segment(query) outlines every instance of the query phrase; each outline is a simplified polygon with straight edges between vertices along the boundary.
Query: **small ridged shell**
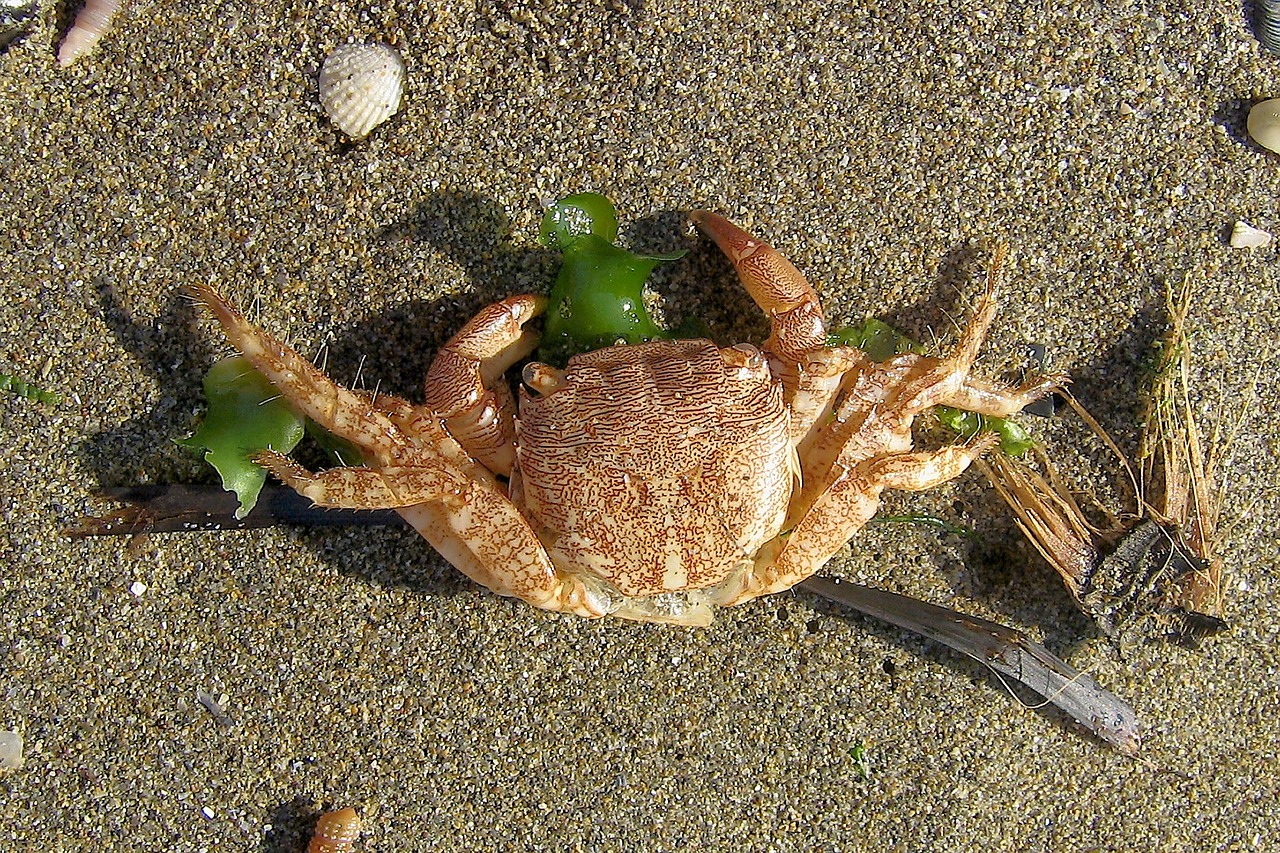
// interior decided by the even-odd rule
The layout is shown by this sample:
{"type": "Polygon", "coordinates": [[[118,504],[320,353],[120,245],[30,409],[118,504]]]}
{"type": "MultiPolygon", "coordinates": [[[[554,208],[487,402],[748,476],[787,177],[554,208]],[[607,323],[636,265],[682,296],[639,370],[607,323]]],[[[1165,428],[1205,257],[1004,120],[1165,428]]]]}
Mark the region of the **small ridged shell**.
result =
{"type": "Polygon", "coordinates": [[[340,130],[352,139],[361,139],[396,113],[400,106],[406,79],[405,66],[398,52],[388,44],[344,44],[327,57],[322,66],[319,79],[319,93],[322,106],[328,116],[340,130]]]}
{"type": "Polygon", "coordinates": [[[349,853],[361,830],[361,822],[356,811],[350,807],[326,813],[320,816],[308,848],[308,853],[349,853]]]}
{"type": "Polygon", "coordinates": [[[1254,227],[1243,221],[1235,221],[1229,240],[1229,245],[1234,248],[1265,248],[1272,243],[1273,238],[1270,233],[1254,227]]]}
{"type": "Polygon", "coordinates": [[[1268,50],[1274,54],[1280,55],[1280,0],[1260,0],[1256,5],[1256,15],[1257,35],[1259,40],[1268,50]]]}
{"type": "Polygon", "coordinates": [[[112,27],[113,20],[121,5],[121,0],[87,0],[77,15],[71,28],[59,47],[57,60],[60,67],[67,67],[93,50],[101,39],[112,27]]]}
{"type": "Polygon", "coordinates": [[[1271,99],[1254,104],[1251,108],[1247,120],[1247,130],[1250,137],[1261,146],[1275,152],[1280,153],[1280,99],[1271,99]]]}

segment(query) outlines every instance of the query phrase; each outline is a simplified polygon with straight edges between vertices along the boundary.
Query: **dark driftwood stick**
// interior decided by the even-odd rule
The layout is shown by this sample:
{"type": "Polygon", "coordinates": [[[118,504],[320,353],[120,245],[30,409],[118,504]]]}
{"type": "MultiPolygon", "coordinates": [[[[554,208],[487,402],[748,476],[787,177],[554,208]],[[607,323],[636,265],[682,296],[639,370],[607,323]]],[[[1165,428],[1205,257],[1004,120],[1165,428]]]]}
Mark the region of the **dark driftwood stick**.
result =
{"type": "Polygon", "coordinates": [[[84,516],[62,531],[73,538],[165,532],[190,532],[262,528],[283,525],[324,526],[383,526],[404,524],[394,511],[362,511],[320,508],[290,489],[269,485],[263,488],[257,506],[243,519],[236,519],[234,514],[238,504],[235,494],[211,485],[148,485],[142,486],[105,488],[99,493],[105,498],[126,504],[123,509],[100,517],[84,516]]]}
{"type": "MultiPolygon", "coordinates": [[[[1136,755],[1140,745],[1139,725],[1133,708],[1101,687],[1091,676],[1076,670],[1015,629],[918,600],[856,584],[823,578],[811,578],[802,584],[807,590],[864,614],[924,636],[976,660],[1002,676],[1016,680],[1054,704],[1107,743],[1127,755],[1136,755]]],[[[235,519],[236,496],[215,486],[158,485],[105,489],[103,496],[128,504],[125,508],[107,516],[83,518],[63,532],[74,537],[260,528],[285,524],[317,526],[384,526],[404,523],[393,511],[351,511],[318,508],[288,488],[265,486],[255,509],[244,519],[235,519]]]]}

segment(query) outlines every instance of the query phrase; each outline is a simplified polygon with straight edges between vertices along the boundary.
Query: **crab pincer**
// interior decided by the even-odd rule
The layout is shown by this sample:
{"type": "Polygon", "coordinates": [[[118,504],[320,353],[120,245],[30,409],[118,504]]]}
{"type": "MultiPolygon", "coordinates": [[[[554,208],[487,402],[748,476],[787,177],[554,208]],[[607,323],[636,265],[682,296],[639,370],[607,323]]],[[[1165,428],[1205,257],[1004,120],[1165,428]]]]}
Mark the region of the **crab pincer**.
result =
{"type": "Polygon", "coordinates": [[[875,514],[885,489],[925,490],[953,479],[992,445],[990,437],[925,451],[914,448],[911,427],[915,417],[939,404],[1004,416],[1054,387],[1053,377],[1011,389],[969,375],[994,314],[998,255],[973,319],[950,354],[936,358],[908,352],[878,363],[856,347],[829,344],[821,303],[812,284],[774,248],[715,213],[700,211],[691,216],[730,259],[744,288],[772,322],[766,342],[721,347],[707,339],[652,339],[573,354],[562,369],[531,361],[516,392],[506,384],[505,372],[534,352],[539,339],[530,322],[546,309],[546,298],[518,295],[485,308],[436,353],[422,403],[342,388],[286,345],[253,324],[209,288],[195,289],[236,346],[298,410],[359,448],[364,465],[314,473],[275,453],[261,460],[283,481],[326,507],[395,508],[450,562],[481,585],[548,610],[692,625],[708,624],[715,605],[732,605],[787,588],[815,573],[875,514]]]}

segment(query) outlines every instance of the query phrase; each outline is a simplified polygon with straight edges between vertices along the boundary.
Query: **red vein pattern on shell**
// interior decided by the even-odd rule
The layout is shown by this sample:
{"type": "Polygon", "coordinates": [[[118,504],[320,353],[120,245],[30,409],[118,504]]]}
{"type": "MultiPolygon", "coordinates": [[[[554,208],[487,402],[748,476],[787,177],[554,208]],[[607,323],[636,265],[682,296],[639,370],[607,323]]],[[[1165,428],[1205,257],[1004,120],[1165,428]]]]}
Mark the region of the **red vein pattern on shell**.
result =
{"type": "Polygon", "coordinates": [[[714,585],[751,560],[758,548],[778,532],[785,517],[794,471],[781,383],[773,379],[763,358],[727,351],[725,356],[709,341],[692,340],[599,350],[574,359],[566,370],[564,387],[545,398],[522,392],[519,438],[520,485],[527,510],[558,567],[604,576],[627,596],[649,596],[676,589],[698,589],[714,585]]]}

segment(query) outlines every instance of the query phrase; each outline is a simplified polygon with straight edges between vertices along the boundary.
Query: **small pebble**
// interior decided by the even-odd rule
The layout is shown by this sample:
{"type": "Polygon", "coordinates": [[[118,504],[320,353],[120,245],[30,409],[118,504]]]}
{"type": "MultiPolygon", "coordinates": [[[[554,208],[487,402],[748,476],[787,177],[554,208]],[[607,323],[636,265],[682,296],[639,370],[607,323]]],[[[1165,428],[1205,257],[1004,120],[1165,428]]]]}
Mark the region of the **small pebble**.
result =
{"type": "Polygon", "coordinates": [[[147,591],[147,586],[144,582],[136,581],[130,585],[129,590],[135,597],[140,597],[147,591]]]}
{"type": "Polygon", "coordinates": [[[225,709],[228,699],[225,693],[216,697],[202,690],[197,690],[196,695],[197,700],[214,718],[219,725],[227,729],[234,725],[234,721],[230,718],[225,709]]]}
{"type": "Polygon", "coordinates": [[[1229,241],[1229,245],[1234,248],[1263,248],[1269,246],[1273,240],[1272,235],[1268,232],[1254,227],[1243,221],[1235,221],[1229,241]]]}
{"type": "Polygon", "coordinates": [[[23,750],[23,739],[17,731],[0,731],[0,770],[14,770],[21,769],[24,763],[23,750]]]}

